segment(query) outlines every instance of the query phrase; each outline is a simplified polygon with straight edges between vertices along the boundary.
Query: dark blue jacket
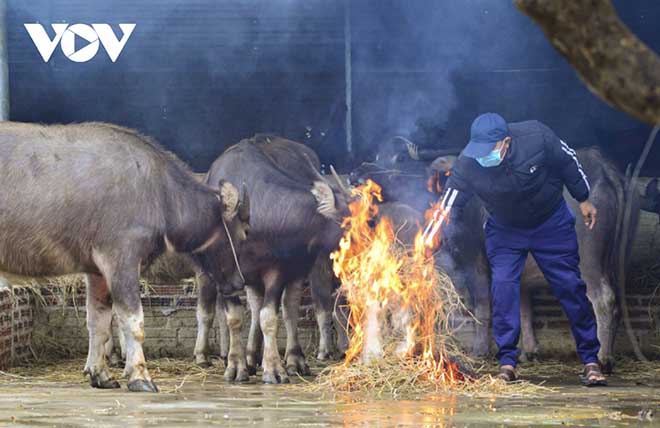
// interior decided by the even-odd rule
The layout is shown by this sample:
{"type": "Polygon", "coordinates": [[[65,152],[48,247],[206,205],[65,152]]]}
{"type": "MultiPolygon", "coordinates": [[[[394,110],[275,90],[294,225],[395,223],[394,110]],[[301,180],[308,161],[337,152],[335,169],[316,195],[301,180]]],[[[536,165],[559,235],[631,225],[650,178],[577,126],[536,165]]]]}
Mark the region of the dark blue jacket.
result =
{"type": "Polygon", "coordinates": [[[571,195],[579,202],[585,201],[589,195],[589,184],[573,149],[559,139],[551,129],[536,120],[509,124],[511,143],[504,160],[499,166],[487,168],[482,167],[473,159],[461,155],[453,167],[441,200],[443,208],[450,209],[450,217],[454,218],[461,215],[461,211],[473,194],[479,197],[483,202],[490,216],[497,222],[503,225],[520,228],[532,228],[538,226],[550,217],[563,200],[563,187],[566,186],[571,195]]]}

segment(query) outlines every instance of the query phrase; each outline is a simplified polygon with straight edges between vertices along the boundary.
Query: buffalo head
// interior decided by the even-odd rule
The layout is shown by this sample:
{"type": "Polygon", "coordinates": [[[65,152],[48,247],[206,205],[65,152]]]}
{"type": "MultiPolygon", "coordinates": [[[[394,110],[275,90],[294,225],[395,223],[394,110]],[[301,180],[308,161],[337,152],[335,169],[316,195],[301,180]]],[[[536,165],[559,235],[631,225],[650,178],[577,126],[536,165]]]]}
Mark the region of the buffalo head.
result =
{"type": "Polygon", "coordinates": [[[314,171],[315,179],[312,184],[310,191],[314,197],[317,204],[316,210],[325,221],[327,227],[323,227],[315,243],[323,250],[328,252],[336,249],[342,234],[341,224],[344,218],[350,216],[349,204],[353,198],[352,194],[347,185],[336,172],[332,166],[330,167],[332,174],[332,180],[330,180],[319,172],[308,157],[305,156],[309,163],[309,167],[314,171]]]}
{"type": "Polygon", "coordinates": [[[219,184],[219,189],[211,189],[215,194],[216,199],[214,232],[211,237],[199,246],[192,250],[192,257],[198,266],[198,274],[202,281],[206,280],[213,281],[223,294],[229,295],[244,288],[245,282],[240,267],[238,256],[241,244],[247,239],[250,227],[250,206],[249,197],[245,186],[242,186],[242,191],[240,195],[238,189],[229,182],[222,180],[219,184]]]}

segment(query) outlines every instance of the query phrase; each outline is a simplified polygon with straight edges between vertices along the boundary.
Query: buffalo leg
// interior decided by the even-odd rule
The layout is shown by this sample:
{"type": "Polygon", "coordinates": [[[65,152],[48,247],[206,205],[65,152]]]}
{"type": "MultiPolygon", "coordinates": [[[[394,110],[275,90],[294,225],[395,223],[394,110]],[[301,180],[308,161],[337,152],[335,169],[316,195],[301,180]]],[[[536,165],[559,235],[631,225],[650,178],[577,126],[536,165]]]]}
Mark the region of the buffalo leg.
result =
{"type": "Polygon", "coordinates": [[[104,345],[104,349],[105,357],[108,362],[112,357],[113,355],[115,350],[114,345],[114,341],[112,333],[112,327],[111,329],[111,333],[108,338],[104,345]]]}
{"type": "Polygon", "coordinates": [[[126,358],[126,340],[123,332],[118,326],[117,328],[117,334],[119,339],[120,349],[120,357],[121,357],[120,361],[125,362],[126,358]]]}
{"type": "Polygon", "coordinates": [[[489,353],[491,312],[490,291],[488,264],[484,253],[479,261],[474,267],[470,268],[469,288],[472,296],[475,318],[479,321],[475,326],[475,337],[472,350],[472,356],[479,358],[485,358],[489,353]]]}
{"type": "Polygon", "coordinates": [[[85,367],[84,372],[90,376],[90,383],[92,387],[101,388],[120,388],[119,383],[113,378],[109,374],[106,363],[106,343],[111,340],[112,306],[112,300],[106,281],[100,275],[86,275],[87,309],[87,326],[89,334],[89,345],[87,361],[85,367]]]}
{"type": "Polygon", "coordinates": [[[222,293],[217,293],[216,302],[216,310],[215,310],[218,323],[217,338],[220,348],[220,356],[226,364],[229,351],[229,341],[230,341],[228,325],[225,309],[224,299],[222,293]]]}
{"type": "Polygon", "coordinates": [[[319,330],[319,347],[317,355],[317,359],[322,361],[331,359],[332,355],[333,334],[332,321],[332,312],[327,310],[326,308],[315,305],[315,316],[319,330]]]}
{"type": "Polygon", "coordinates": [[[224,298],[222,303],[224,310],[227,326],[229,330],[229,352],[228,350],[226,369],[224,375],[225,380],[242,382],[250,380],[249,379],[245,350],[245,345],[242,339],[243,316],[244,310],[239,297],[230,297],[224,298]]]}
{"type": "Polygon", "coordinates": [[[278,308],[280,304],[283,291],[283,285],[278,271],[272,270],[263,275],[264,289],[264,302],[259,314],[259,318],[261,329],[263,333],[263,353],[262,364],[263,370],[262,379],[264,383],[288,383],[289,379],[282,363],[278,349],[277,342],[278,320],[278,308]]]}
{"type": "Polygon", "coordinates": [[[196,341],[194,351],[195,362],[198,366],[206,368],[212,366],[210,356],[209,335],[213,324],[215,313],[217,292],[215,284],[210,281],[206,275],[201,275],[198,277],[199,287],[198,300],[196,310],[197,325],[198,325],[196,341]]]}
{"type": "Polygon", "coordinates": [[[331,283],[325,284],[316,276],[313,281],[310,274],[310,285],[316,321],[319,329],[319,346],[317,355],[317,359],[322,360],[326,360],[330,359],[332,355],[333,339],[332,325],[333,321],[332,312],[332,306],[331,283]]]}
{"type": "Polygon", "coordinates": [[[338,294],[334,301],[334,306],[332,311],[335,330],[336,332],[336,344],[339,354],[339,358],[344,358],[345,354],[349,347],[349,327],[350,309],[344,295],[338,294]]]}
{"type": "Polygon", "coordinates": [[[287,374],[291,375],[298,374],[305,376],[312,374],[305,360],[305,357],[299,342],[297,327],[300,313],[300,309],[303,286],[303,280],[298,280],[289,284],[284,291],[283,302],[283,318],[287,334],[287,340],[285,357],[287,374]]]}
{"type": "Polygon", "coordinates": [[[94,260],[104,276],[110,283],[113,305],[121,330],[126,342],[126,362],[123,376],[128,377],[128,390],[138,392],[158,392],[158,389],[151,379],[147,369],[142,345],[144,341],[144,318],[140,295],[139,276],[140,257],[132,257],[130,251],[126,253],[112,257],[95,252],[93,254],[94,260]]]}
{"type": "Polygon", "coordinates": [[[609,279],[601,278],[595,279],[588,275],[584,278],[587,285],[587,293],[592,305],[596,319],[598,339],[601,345],[598,357],[603,366],[604,373],[612,373],[614,366],[613,347],[619,321],[619,309],[616,303],[616,297],[609,279]]]}
{"type": "Polygon", "coordinates": [[[533,325],[533,311],[531,295],[531,291],[529,286],[521,285],[521,318],[522,340],[522,351],[519,359],[524,362],[529,362],[537,360],[539,346],[535,336],[533,325]]]}
{"type": "Polygon", "coordinates": [[[250,375],[255,375],[261,360],[262,337],[259,315],[263,305],[264,297],[262,293],[254,287],[248,286],[246,289],[247,300],[250,307],[251,320],[248,337],[247,350],[246,359],[247,357],[248,370],[250,375]]]}
{"type": "MultiPolygon", "coordinates": [[[[125,361],[126,353],[126,348],[125,341],[123,335],[120,330],[114,326],[111,330],[111,334],[108,340],[105,345],[106,358],[109,363],[110,367],[119,367],[123,365],[125,361]],[[115,332],[119,339],[119,349],[116,345],[114,338],[115,332]]],[[[116,318],[113,313],[113,320],[116,320],[116,318]]]]}

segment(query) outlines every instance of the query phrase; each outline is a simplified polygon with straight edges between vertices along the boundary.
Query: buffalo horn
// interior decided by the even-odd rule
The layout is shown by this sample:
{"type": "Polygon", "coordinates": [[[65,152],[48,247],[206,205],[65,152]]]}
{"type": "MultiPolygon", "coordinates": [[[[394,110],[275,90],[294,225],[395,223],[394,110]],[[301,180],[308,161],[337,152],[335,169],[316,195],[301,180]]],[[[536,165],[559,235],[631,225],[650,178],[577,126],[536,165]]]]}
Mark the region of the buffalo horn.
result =
{"type": "Polygon", "coordinates": [[[332,165],[330,165],[330,168],[332,175],[336,181],[342,192],[347,196],[351,196],[351,192],[346,187],[339,176],[336,172],[336,171],[332,165]]]}
{"type": "Polygon", "coordinates": [[[239,216],[241,220],[248,219],[250,214],[250,203],[249,196],[246,183],[244,181],[242,184],[242,191],[239,216]]]}

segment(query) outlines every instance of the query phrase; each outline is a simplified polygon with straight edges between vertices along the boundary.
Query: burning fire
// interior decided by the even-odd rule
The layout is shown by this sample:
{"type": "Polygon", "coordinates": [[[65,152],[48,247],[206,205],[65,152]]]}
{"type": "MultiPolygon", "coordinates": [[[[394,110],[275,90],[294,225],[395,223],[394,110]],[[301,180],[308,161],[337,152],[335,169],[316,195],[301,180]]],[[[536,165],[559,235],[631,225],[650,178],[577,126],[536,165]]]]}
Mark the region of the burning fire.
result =
{"type": "MultiPolygon", "coordinates": [[[[448,357],[444,343],[438,338],[448,334],[449,314],[441,287],[439,274],[435,271],[432,251],[438,238],[426,241],[420,228],[412,248],[404,248],[397,240],[392,222],[384,217],[373,227],[374,219],[378,212],[377,202],[382,202],[381,187],[370,179],[366,184],[353,190],[357,200],[350,204],[351,216],[343,220],[342,226],[345,231],[338,250],[331,255],[334,273],[340,280],[351,311],[349,322],[350,345],[346,353],[345,365],[359,358],[366,363],[393,353],[403,360],[413,360],[423,365],[425,378],[443,388],[450,387],[463,379],[456,365],[448,357]]],[[[437,206],[426,212],[427,223],[437,211],[437,206]]]]}

